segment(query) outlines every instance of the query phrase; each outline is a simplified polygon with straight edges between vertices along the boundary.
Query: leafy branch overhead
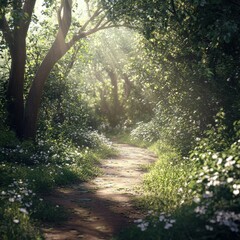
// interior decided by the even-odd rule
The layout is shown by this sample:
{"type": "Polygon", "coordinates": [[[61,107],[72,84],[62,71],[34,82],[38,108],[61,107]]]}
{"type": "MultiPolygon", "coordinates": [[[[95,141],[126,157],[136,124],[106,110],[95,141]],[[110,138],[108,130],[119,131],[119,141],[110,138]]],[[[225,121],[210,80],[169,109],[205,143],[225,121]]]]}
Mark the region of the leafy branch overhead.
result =
{"type": "MultiPolygon", "coordinates": [[[[55,39],[38,68],[32,80],[31,86],[25,102],[23,97],[24,91],[26,56],[26,51],[27,47],[26,42],[27,35],[34,11],[36,0],[29,0],[23,1],[19,0],[11,2],[6,1],[0,11],[0,29],[6,42],[11,54],[11,68],[7,92],[8,106],[8,120],[10,128],[16,132],[19,137],[34,139],[36,134],[38,117],[41,99],[45,82],[54,66],[78,41],[101,30],[116,27],[126,26],[123,24],[115,24],[107,18],[107,12],[99,2],[92,1],[85,1],[88,11],[88,18],[82,25],[81,23],[75,24],[73,20],[72,14],[76,7],[73,0],[61,0],[57,13],[58,27],[55,39]],[[69,35],[69,30],[73,24],[79,26],[75,34],[69,35]]],[[[44,1],[47,8],[53,3],[44,1]]]]}

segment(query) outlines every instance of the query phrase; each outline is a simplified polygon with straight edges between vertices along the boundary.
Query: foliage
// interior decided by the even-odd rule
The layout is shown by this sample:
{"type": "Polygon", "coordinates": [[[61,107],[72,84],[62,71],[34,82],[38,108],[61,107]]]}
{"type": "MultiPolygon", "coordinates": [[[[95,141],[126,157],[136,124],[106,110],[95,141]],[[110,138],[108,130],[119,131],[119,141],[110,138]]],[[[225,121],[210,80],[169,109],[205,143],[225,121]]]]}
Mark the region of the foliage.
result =
{"type": "Polygon", "coordinates": [[[105,138],[101,137],[95,132],[93,137],[88,139],[88,144],[95,147],[95,150],[84,147],[77,146],[68,139],[59,138],[58,140],[49,137],[45,139],[39,136],[35,144],[28,141],[20,142],[11,131],[2,130],[1,133],[2,138],[0,150],[0,217],[1,221],[0,226],[0,233],[1,239],[43,239],[36,228],[41,221],[58,222],[66,219],[68,213],[59,206],[52,205],[44,200],[44,195],[55,187],[72,183],[78,181],[85,181],[95,176],[99,173],[98,169],[96,165],[99,161],[99,158],[103,158],[116,153],[111,150],[111,145],[105,138]]]}
{"type": "Polygon", "coordinates": [[[145,51],[138,50],[140,54],[133,58],[132,71],[138,82],[138,93],[144,88],[145,97],[134,97],[135,105],[141,104],[144,110],[144,103],[155,111],[149,113],[150,117],[154,115],[153,119],[143,119],[144,123],[150,122],[144,127],[149,128],[154,125],[153,129],[157,129],[158,136],[149,136],[149,138],[167,139],[186,154],[191,148],[195,138],[201,136],[209,123],[213,123],[213,118],[220,108],[224,109],[228,119],[228,126],[231,126],[233,122],[239,119],[239,44],[235,44],[239,38],[239,27],[240,23],[238,18],[240,7],[235,1],[168,1],[155,0],[143,1],[124,1],[120,0],[112,1],[102,0],[109,10],[109,17],[115,21],[122,20],[129,24],[135,25],[145,37],[138,44],[138,49],[145,48],[145,51]]]}
{"type": "MultiPolygon", "coordinates": [[[[12,130],[14,130],[19,138],[30,139],[34,140],[36,136],[39,111],[45,83],[56,63],[82,39],[86,39],[86,37],[101,30],[114,27],[116,25],[107,19],[105,11],[99,1],[85,1],[87,13],[87,21],[86,16],[79,16],[79,11],[78,3],[69,0],[57,1],[54,5],[52,1],[45,1],[43,4],[44,8],[42,12],[44,19],[40,23],[34,13],[36,1],[27,0],[23,2],[19,1],[14,2],[8,1],[1,3],[0,18],[0,29],[3,40],[3,44],[8,50],[8,55],[11,60],[11,65],[8,79],[8,85],[6,93],[8,120],[8,124],[12,130]],[[34,38],[28,38],[30,23],[35,24],[35,27],[43,27],[50,19],[51,14],[55,11],[56,15],[57,24],[51,29],[54,36],[50,42],[50,48],[44,47],[44,52],[43,59],[41,52],[37,52],[37,57],[38,63],[33,65],[27,66],[27,60],[31,63],[26,55],[31,54],[31,40],[34,38]],[[27,89],[23,89],[29,79],[31,77],[31,84],[27,89]],[[28,78],[25,70],[30,70],[31,74],[28,78]],[[30,49],[27,53],[27,46],[29,45],[30,49]]],[[[81,49],[78,45],[77,50],[81,49]]]]}
{"type": "MultiPolygon", "coordinates": [[[[239,235],[239,198],[240,184],[239,180],[240,92],[239,76],[240,48],[240,23],[239,18],[240,6],[237,0],[166,0],[117,0],[85,1],[87,13],[80,16],[80,7],[72,1],[62,1],[58,17],[58,24],[52,20],[52,14],[59,11],[60,1],[44,1],[42,16],[31,16],[34,1],[25,1],[0,1],[0,81],[0,219],[0,232],[2,239],[41,239],[41,235],[35,230],[35,221],[55,221],[66,216],[60,208],[46,204],[41,195],[46,191],[60,185],[86,180],[98,173],[96,165],[101,154],[114,154],[104,135],[98,133],[98,129],[108,129],[108,126],[129,130],[134,144],[148,146],[152,143],[160,158],[145,177],[143,189],[146,195],[139,200],[142,205],[150,208],[149,216],[144,220],[137,220],[135,228],[124,234],[121,239],[237,239],[239,235]],[[17,130],[18,136],[23,136],[22,122],[27,126],[24,131],[35,124],[27,125],[25,120],[34,115],[37,119],[41,96],[41,108],[36,142],[18,140],[13,132],[5,125],[13,113],[15,117],[11,129],[17,130]],[[136,30],[113,30],[97,35],[92,41],[85,37],[100,30],[122,25],[136,30]],[[23,6],[30,6],[26,15],[23,6]],[[37,98],[37,104],[31,109],[32,104],[37,98]],[[25,34],[16,34],[21,30],[25,34]],[[22,86],[15,86],[16,81],[22,86]],[[63,20],[70,26],[65,26],[63,20]],[[105,8],[101,9],[101,2],[105,8]],[[17,56],[23,56],[20,60],[17,56]]],[[[124,133],[121,139],[126,140],[124,133]]]]}
{"type": "Polygon", "coordinates": [[[122,126],[127,117],[128,111],[127,112],[129,98],[133,87],[133,83],[129,74],[128,67],[132,55],[134,55],[136,36],[135,32],[125,28],[123,29],[111,29],[98,33],[89,42],[89,48],[90,60],[83,72],[83,77],[85,80],[85,84],[89,94],[91,94],[91,100],[95,106],[96,112],[100,117],[101,121],[111,128],[122,126]]]}
{"type": "Polygon", "coordinates": [[[150,208],[158,211],[160,208],[162,212],[172,213],[176,209],[180,207],[191,198],[191,194],[188,191],[186,179],[193,166],[192,163],[186,161],[182,161],[180,155],[172,147],[165,143],[160,141],[153,144],[151,148],[158,154],[159,160],[149,169],[149,173],[144,177],[144,184],[146,196],[142,197],[147,203],[150,208]]]}
{"type": "Polygon", "coordinates": [[[235,122],[233,131],[229,130],[226,124],[226,115],[221,111],[216,116],[214,126],[209,126],[209,128],[205,133],[205,137],[197,139],[197,144],[188,157],[182,158],[172,147],[165,143],[160,141],[156,142],[153,148],[158,155],[160,159],[150,168],[150,172],[145,176],[144,185],[144,195],[139,201],[150,210],[146,219],[140,219],[135,221],[137,226],[121,234],[119,239],[136,239],[136,235],[141,239],[202,239],[203,237],[207,239],[239,239],[239,233],[240,212],[239,193],[240,195],[239,174],[239,122],[235,122]]]}
{"type": "Polygon", "coordinates": [[[195,210],[199,217],[207,221],[209,231],[221,231],[222,228],[235,233],[239,233],[240,210],[239,208],[240,204],[239,200],[240,188],[239,180],[240,176],[240,163],[239,152],[240,148],[239,133],[239,122],[235,122],[234,134],[232,138],[226,138],[227,127],[224,123],[224,115],[221,111],[216,119],[216,126],[211,129],[207,132],[207,137],[200,140],[199,143],[191,153],[190,160],[195,162],[196,167],[192,177],[194,182],[193,187],[194,192],[196,195],[195,201],[198,205],[195,210]]]}

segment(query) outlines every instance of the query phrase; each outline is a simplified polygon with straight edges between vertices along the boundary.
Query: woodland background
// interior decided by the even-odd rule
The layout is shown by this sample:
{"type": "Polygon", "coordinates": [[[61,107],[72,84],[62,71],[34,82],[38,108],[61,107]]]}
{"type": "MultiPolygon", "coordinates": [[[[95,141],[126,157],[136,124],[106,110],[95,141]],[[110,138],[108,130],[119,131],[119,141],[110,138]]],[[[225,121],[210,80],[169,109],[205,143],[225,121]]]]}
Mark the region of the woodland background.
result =
{"type": "Polygon", "coordinates": [[[5,239],[42,239],[41,232],[36,230],[42,221],[59,221],[65,217],[63,212],[42,199],[43,193],[57,186],[71,183],[78,180],[86,180],[98,174],[96,163],[101,158],[115,154],[109,141],[105,136],[151,148],[159,155],[159,161],[150,168],[143,184],[146,196],[139,200],[140,204],[154,211],[152,215],[142,223],[125,231],[120,239],[238,239],[240,218],[239,204],[240,184],[240,43],[240,2],[236,0],[134,0],[70,1],[0,0],[0,161],[0,236],[5,239]],[[166,213],[174,217],[174,221],[168,222],[166,213]],[[156,219],[155,212],[161,213],[156,219]],[[166,223],[170,224],[166,230],[166,223]]]}

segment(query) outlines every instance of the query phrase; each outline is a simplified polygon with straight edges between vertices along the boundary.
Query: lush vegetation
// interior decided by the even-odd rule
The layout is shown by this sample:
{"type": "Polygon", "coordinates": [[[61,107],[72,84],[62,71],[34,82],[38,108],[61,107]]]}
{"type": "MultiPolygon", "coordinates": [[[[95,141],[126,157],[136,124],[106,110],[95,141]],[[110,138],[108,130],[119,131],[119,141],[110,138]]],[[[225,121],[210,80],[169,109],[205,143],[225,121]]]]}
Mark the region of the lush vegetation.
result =
{"type": "Polygon", "coordinates": [[[17,1],[0,0],[0,203],[0,239],[44,239],[36,228],[43,221],[63,221],[67,215],[60,207],[44,202],[44,194],[54,187],[88,179],[98,174],[97,162],[102,158],[114,153],[103,132],[115,137],[120,131],[122,139],[129,133],[132,143],[150,147],[157,153],[159,160],[150,169],[144,180],[144,194],[138,203],[150,211],[146,219],[136,220],[136,227],[124,232],[120,239],[238,239],[240,220],[240,144],[240,84],[239,80],[240,46],[240,3],[236,0],[113,0],[90,1],[52,0],[37,1],[33,0],[17,1]]]}
{"type": "MultiPolygon", "coordinates": [[[[214,127],[209,128],[202,139],[198,138],[194,149],[190,151],[188,157],[183,157],[179,152],[166,142],[160,141],[155,142],[150,148],[158,155],[159,159],[154,165],[150,167],[149,172],[145,177],[143,186],[144,188],[143,196],[137,200],[141,206],[148,209],[148,217],[145,219],[136,219],[136,227],[123,232],[119,239],[201,239],[239,239],[239,195],[240,191],[239,178],[240,173],[239,142],[239,122],[235,122],[234,127],[234,133],[230,139],[226,137],[230,131],[226,125],[225,115],[221,112],[216,117],[214,127]]],[[[138,143],[135,139],[133,142],[138,143]]]]}

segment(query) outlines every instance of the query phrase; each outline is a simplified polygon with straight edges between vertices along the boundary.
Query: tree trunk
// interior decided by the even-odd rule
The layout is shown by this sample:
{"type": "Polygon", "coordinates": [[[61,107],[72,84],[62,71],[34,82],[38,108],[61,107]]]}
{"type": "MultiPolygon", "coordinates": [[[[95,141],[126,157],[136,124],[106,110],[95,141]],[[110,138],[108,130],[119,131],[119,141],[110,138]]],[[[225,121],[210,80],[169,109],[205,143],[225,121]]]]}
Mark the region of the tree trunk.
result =
{"type": "Polygon", "coordinates": [[[44,85],[52,69],[58,60],[60,60],[73,45],[75,42],[74,40],[71,44],[66,44],[65,39],[70,27],[71,23],[72,0],[63,0],[59,9],[58,14],[59,29],[55,40],[50,49],[39,68],[32,83],[28,96],[25,107],[23,127],[23,135],[24,139],[29,139],[34,140],[36,136],[38,115],[40,108],[41,99],[43,92],[44,85]]]}
{"type": "Polygon", "coordinates": [[[25,39],[21,35],[21,31],[17,31],[15,34],[14,42],[11,49],[11,57],[12,57],[10,77],[9,80],[7,92],[7,102],[8,118],[8,122],[11,130],[14,130],[19,138],[21,138],[23,133],[23,127],[24,105],[23,95],[24,87],[24,78],[26,58],[26,44],[25,39]]]}
{"type": "Polygon", "coordinates": [[[44,85],[52,69],[56,63],[61,57],[65,55],[65,53],[69,50],[65,44],[59,42],[58,38],[57,38],[40,66],[36,74],[30,89],[26,103],[25,108],[23,134],[24,139],[30,139],[34,140],[36,135],[37,128],[37,124],[39,109],[40,109],[41,99],[43,92],[44,85]]]}
{"type": "Polygon", "coordinates": [[[129,97],[132,89],[132,84],[127,75],[127,74],[124,73],[122,77],[123,77],[124,81],[124,87],[125,99],[126,101],[129,97]]]}
{"type": "Polygon", "coordinates": [[[108,74],[110,78],[112,87],[112,91],[113,105],[111,111],[111,121],[110,123],[111,127],[116,127],[120,120],[121,115],[122,111],[122,108],[119,100],[118,91],[118,81],[117,74],[112,70],[107,70],[108,74]]]}
{"type": "Polygon", "coordinates": [[[9,12],[3,7],[0,17],[0,29],[3,33],[3,37],[8,45],[11,57],[11,67],[7,91],[6,95],[7,101],[7,107],[8,115],[7,119],[10,129],[16,132],[16,135],[20,138],[22,138],[23,134],[24,101],[23,97],[24,89],[24,84],[26,57],[26,38],[28,30],[36,0],[26,0],[24,1],[14,1],[8,6],[12,6],[12,10],[11,25],[7,20],[6,16],[9,12]]]}

